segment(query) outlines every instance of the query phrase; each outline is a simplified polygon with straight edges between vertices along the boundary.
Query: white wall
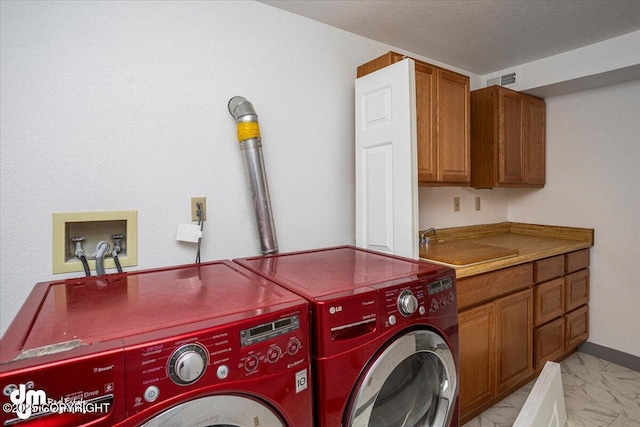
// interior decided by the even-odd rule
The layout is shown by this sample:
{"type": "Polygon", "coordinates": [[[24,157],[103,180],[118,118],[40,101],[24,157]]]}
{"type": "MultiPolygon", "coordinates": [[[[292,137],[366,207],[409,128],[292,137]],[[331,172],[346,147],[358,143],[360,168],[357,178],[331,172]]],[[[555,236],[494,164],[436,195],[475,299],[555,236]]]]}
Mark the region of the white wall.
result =
{"type": "Polygon", "coordinates": [[[595,245],[591,251],[590,342],[640,356],[640,340],[633,326],[640,323],[640,218],[640,80],[629,82],[547,99],[547,183],[544,189],[531,191],[512,190],[509,199],[509,220],[524,222],[595,228],[595,245]]]}
{"type": "Polygon", "coordinates": [[[590,45],[517,66],[506,70],[501,70],[482,77],[482,81],[511,72],[516,71],[519,77],[516,85],[511,88],[545,98],[633,80],[640,78],[640,30],[590,45]]]}
{"type": "Polygon", "coordinates": [[[419,226],[420,230],[432,227],[443,228],[508,221],[508,209],[509,193],[503,189],[486,189],[480,190],[467,187],[420,187],[419,192],[419,226]],[[460,197],[460,211],[454,212],[454,197],[460,197]],[[480,197],[481,201],[480,211],[475,211],[475,197],[480,197]]]}
{"type": "Polygon", "coordinates": [[[0,328],[3,333],[36,282],[81,275],[52,275],[52,212],[138,210],[139,222],[139,269],[194,262],[195,245],[175,242],[177,224],[190,222],[190,196],[207,196],[208,215],[202,249],[202,261],[260,254],[260,247],[233,119],[226,108],[230,98],[240,94],[253,103],[259,116],[277,235],[281,251],[354,243],[353,90],[356,66],[388,51],[390,47],[259,3],[245,1],[195,2],[1,2],[1,179],[0,328]]]}

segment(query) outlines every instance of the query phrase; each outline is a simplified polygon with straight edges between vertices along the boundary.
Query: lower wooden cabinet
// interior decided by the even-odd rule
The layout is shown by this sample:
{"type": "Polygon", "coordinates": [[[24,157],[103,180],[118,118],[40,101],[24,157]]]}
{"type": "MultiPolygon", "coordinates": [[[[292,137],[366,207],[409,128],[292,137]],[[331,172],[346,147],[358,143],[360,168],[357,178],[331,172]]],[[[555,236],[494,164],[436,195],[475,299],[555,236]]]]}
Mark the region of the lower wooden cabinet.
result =
{"type": "Polygon", "coordinates": [[[533,372],[533,290],[529,288],[486,304],[459,313],[460,365],[460,410],[464,420],[468,419],[500,393],[528,378],[533,372]]]}
{"type": "Polygon", "coordinates": [[[589,250],[585,249],[470,277],[461,278],[458,283],[460,374],[460,420],[462,425],[534,377],[543,367],[546,361],[559,361],[575,350],[577,346],[588,338],[589,320],[588,306],[589,290],[589,250]]]}

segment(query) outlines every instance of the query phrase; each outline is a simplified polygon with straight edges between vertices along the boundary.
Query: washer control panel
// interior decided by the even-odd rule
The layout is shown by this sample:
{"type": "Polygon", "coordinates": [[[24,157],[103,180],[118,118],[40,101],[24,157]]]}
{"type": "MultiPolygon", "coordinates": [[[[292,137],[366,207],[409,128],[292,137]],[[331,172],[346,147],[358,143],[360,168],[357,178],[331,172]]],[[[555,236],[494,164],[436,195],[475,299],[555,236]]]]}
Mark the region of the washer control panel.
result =
{"type": "Polygon", "coordinates": [[[150,406],[174,397],[187,391],[201,389],[214,390],[218,387],[224,388],[236,381],[243,381],[250,377],[291,372],[292,376],[310,362],[308,337],[306,333],[308,322],[308,310],[305,305],[293,311],[264,315],[221,325],[216,325],[173,338],[134,345],[126,349],[127,379],[127,413],[136,413],[144,410],[150,406]]]}

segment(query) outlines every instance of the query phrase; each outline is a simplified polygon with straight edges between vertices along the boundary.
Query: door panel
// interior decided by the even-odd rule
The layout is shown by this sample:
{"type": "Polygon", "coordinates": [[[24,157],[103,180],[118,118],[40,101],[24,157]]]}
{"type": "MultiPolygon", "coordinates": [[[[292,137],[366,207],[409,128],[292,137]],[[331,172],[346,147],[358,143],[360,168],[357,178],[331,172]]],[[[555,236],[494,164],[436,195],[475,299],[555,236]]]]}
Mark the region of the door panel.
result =
{"type": "Polygon", "coordinates": [[[415,69],[414,61],[409,58],[357,79],[355,84],[356,138],[356,246],[376,250],[416,259],[418,257],[416,128],[415,69]]]}
{"type": "Polygon", "coordinates": [[[464,183],[470,181],[470,158],[469,111],[470,105],[469,80],[457,74],[448,72],[444,70],[438,70],[437,86],[437,106],[438,110],[437,119],[438,136],[437,143],[438,182],[457,182],[464,183]]]}
{"type": "Polygon", "coordinates": [[[416,81],[417,144],[418,181],[434,182],[438,179],[437,166],[437,153],[436,144],[437,138],[436,97],[436,69],[425,64],[418,63],[415,71],[416,81]]]}
{"type": "Polygon", "coordinates": [[[465,311],[459,314],[460,369],[460,410],[462,416],[471,412],[493,397],[495,393],[494,350],[495,346],[495,338],[494,329],[495,317],[493,304],[489,303],[482,306],[465,311]]]}
{"type": "Polygon", "coordinates": [[[498,153],[499,158],[498,182],[502,184],[517,184],[523,182],[522,119],[523,102],[522,98],[519,94],[515,94],[505,91],[499,91],[500,124],[499,128],[498,153]]]}
{"type": "Polygon", "coordinates": [[[545,128],[546,106],[544,101],[527,97],[524,101],[524,124],[523,128],[524,154],[524,179],[527,184],[545,184],[545,161],[546,157],[545,146],[545,128]]]}
{"type": "Polygon", "coordinates": [[[496,306],[498,351],[497,380],[497,390],[504,390],[525,378],[533,371],[533,291],[529,289],[500,299],[495,302],[496,306]]]}
{"type": "Polygon", "coordinates": [[[566,425],[567,417],[562,382],[560,364],[552,362],[547,362],[533,388],[514,424],[514,427],[562,427],[566,425]]]}

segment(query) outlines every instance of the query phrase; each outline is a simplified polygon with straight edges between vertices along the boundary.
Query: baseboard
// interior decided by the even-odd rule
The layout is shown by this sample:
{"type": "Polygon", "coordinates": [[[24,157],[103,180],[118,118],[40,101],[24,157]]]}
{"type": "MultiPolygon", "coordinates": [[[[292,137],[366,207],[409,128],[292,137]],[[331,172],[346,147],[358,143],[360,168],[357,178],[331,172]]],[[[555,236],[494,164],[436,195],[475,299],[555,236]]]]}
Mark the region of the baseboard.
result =
{"type": "Polygon", "coordinates": [[[579,346],[578,351],[591,355],[615,364],[623,366],[636,371],[640,372],[640,357],[626,353],[613,349],[596,344],[587,341],[579,346]]]}

